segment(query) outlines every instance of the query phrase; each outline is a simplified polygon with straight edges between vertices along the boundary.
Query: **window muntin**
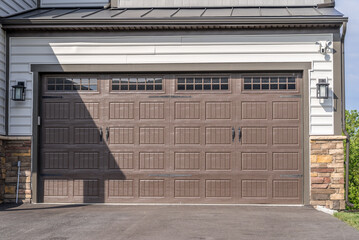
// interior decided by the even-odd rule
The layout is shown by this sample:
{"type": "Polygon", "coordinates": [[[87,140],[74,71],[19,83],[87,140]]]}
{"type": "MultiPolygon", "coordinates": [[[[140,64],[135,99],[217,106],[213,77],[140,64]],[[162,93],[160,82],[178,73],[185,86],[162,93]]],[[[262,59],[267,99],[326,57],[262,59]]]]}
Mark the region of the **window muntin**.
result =
{"type": "Polygon", "coordinates": [[[292,77],[274,76],[269,77],[267,76],[262,77],[254,76],[252,77],[250,76],[246,77],[244,77],[243,82],[243,89],[246,91],[251,90],[256,91],[254,90],[273,91],[285,91],[297,90],[297,87],[296,78],[291,76],[292,77]]]}
{"type": "Polygon", "coordinates": [[[47,80],[47,90],[50,91],[97,91],[98,89],[98,82],[97,78],[81,77],[76,77],[72,78],[66,77],[48,77],[47,80]]]}
{"type": "Polygon", "coordinates": [[[177,80],[177,91],[228,91],[229,89],[229,77],[214,77],[207,76],[203,77],[178,77],[177,80]]]}
{"type": "Polygon", "coordinates": [[[113,91],[162,91],[163,89],[163,78],[159,77],[122,77],[120,78],[112,78],[111,85],[112,92],[113,91]]]}

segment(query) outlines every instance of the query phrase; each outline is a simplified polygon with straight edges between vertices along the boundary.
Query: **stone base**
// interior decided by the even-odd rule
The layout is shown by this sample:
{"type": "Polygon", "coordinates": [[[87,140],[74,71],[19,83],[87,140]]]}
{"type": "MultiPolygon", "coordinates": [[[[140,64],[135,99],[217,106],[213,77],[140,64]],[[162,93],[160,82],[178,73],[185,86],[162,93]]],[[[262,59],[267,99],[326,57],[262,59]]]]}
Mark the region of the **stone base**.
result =
{"type": "Polygon", "coordinates": [[[346,138],[342,136],[320,136],[316,137],[312,136],[310,139],[311,149],[311,201],[311,205],[316,206],[323,206],[330,209],[340,210],[345,208],[345,191],[344,182],[345,184],[344,175],[344,141],[346,138]]]}
{"type": "Polygon", "coordinates": [[[27,203],[31,202],[31,140],[20,140],[0,140],[0,161],[0,201],[7,203],[11,203],[15,202],[16,198],[17,175],[18,173],[18,161],[21,161],[20,173],[19,196],[19,203],[27,203]]]}

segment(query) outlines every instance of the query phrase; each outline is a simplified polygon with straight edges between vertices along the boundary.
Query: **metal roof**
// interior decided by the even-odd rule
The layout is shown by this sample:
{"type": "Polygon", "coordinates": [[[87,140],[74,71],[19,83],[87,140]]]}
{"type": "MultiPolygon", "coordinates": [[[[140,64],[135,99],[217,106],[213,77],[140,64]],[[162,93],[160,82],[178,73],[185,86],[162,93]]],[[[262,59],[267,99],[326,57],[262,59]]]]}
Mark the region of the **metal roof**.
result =
{"type": "Polygon", "coordinates": [[[214,7],[206,8],[118,8],[114,9],[84,8],[56,8],[38,9],[6,18],[0,19],[0,23],[2,23],[5,30],[21,30],[25,31],[34,30],[58,30],[62,31],[67,30],[88,30],[93,31],[104,30],[150,30],[211,29],[268,28],[299,28],[326,27],[340,27],[347,18],[341,13],[332,7],[327,8],[309,7],[214,7]]]}
{"type": "Polygon", "coordinates": [[[105,20],[120,19],[168,19],[191,18],[195,19],[202,18],[214,18],[219,17],[223,18],[248,17],[321,17],[329,16],[334,17],[341,17],[344,15],[333,8],[301,7],[273,7],[241,8],[234,7],[230,8],[150,8],[108,9],[89,9],[80,8],[74,9],[54,9],[37,9],[33,11],[8,18],[14,20],[26,19],[31,20],[49,19],[58,20],[64,19],[83,20],[88,20],[101,19],[105,20]]]}
{"type": "Polygon", "coordinates": [[[5,17],[9,16],[23,12],[33,9],[37,7],[37,0],[0,0],[0,17],[5,17]]]}

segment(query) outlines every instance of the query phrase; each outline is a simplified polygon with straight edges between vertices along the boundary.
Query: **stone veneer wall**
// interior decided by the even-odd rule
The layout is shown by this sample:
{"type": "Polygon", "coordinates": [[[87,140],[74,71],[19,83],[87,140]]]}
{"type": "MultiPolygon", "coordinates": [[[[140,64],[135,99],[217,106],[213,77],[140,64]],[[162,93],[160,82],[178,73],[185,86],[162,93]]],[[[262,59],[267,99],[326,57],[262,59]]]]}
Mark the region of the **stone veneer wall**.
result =
{"type": "Polygon", "coordinates": [[[343,140],[347,138],[343,136],[313,136],[310,138],[311,152],[311,205],[316,206],[323,206],[330,209],[337,209],[335,210],[345,209],[345,177],[344,173],[345,169],[344,164],[344,144],[343,140]]]}
{"type": "Polygon", "coordinates": [[[1,162],[0,167],[1,171],[0,180],[0,200],[6,203],[15,202],[16,198],[17,173],[18,169],[17,165],[19,160],[21,163],[21,171],[19,189],[19,203],[27,203],[31,201],[31,140],[21,140],[21,138],[15,138],[12,140],[0,140],[0,156],[1,162]]]}

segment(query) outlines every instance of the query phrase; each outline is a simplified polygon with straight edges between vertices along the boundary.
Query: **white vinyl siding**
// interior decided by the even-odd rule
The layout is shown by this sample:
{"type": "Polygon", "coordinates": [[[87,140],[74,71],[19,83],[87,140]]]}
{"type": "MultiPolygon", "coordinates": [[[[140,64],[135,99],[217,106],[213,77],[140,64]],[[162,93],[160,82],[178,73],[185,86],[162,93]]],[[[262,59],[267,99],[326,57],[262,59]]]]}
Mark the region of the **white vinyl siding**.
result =
{"type": "Polygon", "coordinates": [[[0,26],[0,134],[3,135],[5,134],[5,122],[6,94],[6,38],[5,31],[2,30],[1,25],[0,26]]]}
{"type": "Polygon", "coordinates": [[[110,0],[42,0],[41,3],[41,7],[46,8],[52,7],[56,8],[59,7],[102,7],[109,3],[110,0]]]}
{"type": "Polygon", "coordinates": [[[175,36],[143,36],[83,38],[46,38],[36,37],[32,38],[18,37],[11,38],[10,75],[10,86],[15,84],[15,80],[25,80],[27,84],[27,96],[25,102],[16,102],[10,101],[9,130],[11,135],[31,135],[32,89],[32,74],[30,70],[30,64],[143,64],[150,63],[154,64],[169,63],[221,63],[296,62],[311,62],[313,67],[309,73],[311,82],[311,89],[310,108],[311,134],[333,134],[333,102],[332,97],[323,104],[318,102],[315,97],[315,85],[318,78],[327,77],[332,86],[333,80],[333,70],[332,54],[329,52],[329,58],[319,53],[319,45],[315,42],[324,41],[332,41],[332,34],[301,34],[293,35],[197,35],[175,36]]]}
{"type": "Polygon", "coordinates": [[[19,13],[32,9],[36,8],[37,4],[37,0],[0,0],[0,16],[4,17],[7,16],[19,13]]]}
{"type": "Polygon", "coordinates": [[[249,0],[188,0],[128,0],[117,0],[117,5],[114,7],[198,7],[231,6],[314,6],[318,4],[330,2],[332,0],[249,0]]]}

